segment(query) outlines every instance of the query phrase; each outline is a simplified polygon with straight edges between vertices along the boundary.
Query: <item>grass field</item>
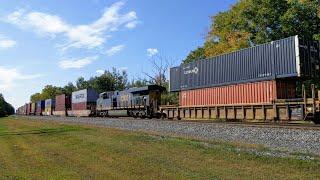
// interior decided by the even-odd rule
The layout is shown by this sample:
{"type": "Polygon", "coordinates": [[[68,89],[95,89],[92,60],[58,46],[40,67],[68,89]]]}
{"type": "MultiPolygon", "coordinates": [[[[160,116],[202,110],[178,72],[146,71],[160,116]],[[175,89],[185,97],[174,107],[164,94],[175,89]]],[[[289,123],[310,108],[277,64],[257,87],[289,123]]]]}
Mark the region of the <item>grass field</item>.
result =
{"type": "Polygon", "coordinates": [[[232,179],[320,179],[320,160],[299,160],[295,158],[276,158],[264,156],[259,156],[245,152],[239,152],[235,151],[240,145],[212,142],[205,142],[187,139],[145,134],[140,132],[130,132],[112,129],[86,126],[68,125],[56,123],[36,121],[30,121],[11,117],[0,119],[0,179],[79,179],[197,179],[211,179],[215,178],[232,179]]]}

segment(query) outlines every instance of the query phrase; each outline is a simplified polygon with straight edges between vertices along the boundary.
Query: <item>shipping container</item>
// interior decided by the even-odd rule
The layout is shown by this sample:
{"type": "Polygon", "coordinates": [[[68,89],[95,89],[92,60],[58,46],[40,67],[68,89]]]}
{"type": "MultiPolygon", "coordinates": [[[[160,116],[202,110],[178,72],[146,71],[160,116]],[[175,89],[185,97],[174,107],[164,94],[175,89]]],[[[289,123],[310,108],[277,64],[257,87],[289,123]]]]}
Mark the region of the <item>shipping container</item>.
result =
{"type": "Polygon", "coordinates": [[[31,106],[31,110],[30,115],[35,115],[36,111],[36,103],[32,103],[31,106]]]}
{"type": "Polygon", "coordinates": [[[28,109],[28,107],[26,103],[24,106],[24,110],[23,114],[26,115],[27,115],[28,109]]]}
{"type": "Polygon", "coordinates": [[[26,109],[26,115],[29,115],[31,110],[31,106],[30,105],[32,104],[28,103],[26,105],[25,103],[26,109]]]}
{"type": "Polygon", "coordinates": [[[85,90],[80,90],[72,93],[72,104],[80,103],[85,102],[96,102],[97,99],[99,95],[98,94],[95,90],[91,89],[83,89],[85,90]]]}
{"type": "Polygon", "coordinates": [[[67,115],[67,111],[70,110],[71,110],[71,96],[69,95],[64,94],[56,96],[55,101],[56,99],[55,110],[53,113],[54,115],[61,116],[65,116],[67,115]]]}
{"type": "Polygon", "coordinates": [[[45,101],[43,100],[39,101],[35,104],[37,104],[36,109],[36,115],[42,115],[45,109],[45,101]]]}
{"type": "Polygon", "coordinates": [[[96,100],[98,99],[99,95],[95,90],[91,89],[85,89],[83,90],[77,91],[72,93],[72,110],[68,111],[68,115],[73,116],[89,116],[94,114],[96,109],[96,100]]]}
{"type": "Polygon", "coordinates": [[[53,115],[53,111],[55,110],[55,99],[46,99],[45,102],[45,109],[43,113],[43,115],[44,115],[48,116],[53,115]]]}
{"type": "Polygon", "coordinates": [[[315,41],[306,41],[296,36],[283,39],[230,53],[217,56],[209,59],[196,61],[188,64],[183,64],[178,67],[170,68],[170,91],[174,92],[177,91],[202,88],[222,86],[241,83],[271,80],[285,78],[307,78],[319,76],[320,56],[319,42],[315,41]]]}
{"type": "Polygon", "coordinates": [[[28,115],[31,115],[32,113],[32,103],[30,103],[32,102],[28,103],[28,115]]]}
{"type": "Polygon", "coordinates": [[[245,83],[233,85],[224,86],[207,88],[188,90],[181,91],[179,96],[180,102],[180,106],[184,107],[195,106],[203,106],[226,105],[255,104],[264,103],[269,104],[273,102],[278,99],[290,99],[295,98],[296,85],[294,80],[285,80],[287,81],[279,80],[272,80],[268,81],[263,81],[251,83],[245,83]]]}
{"type": "Polygon", "coordinates": [[[22,115],[22,108],[21,106],[18,110],[18,114],[21,115],[22,115]]]}
{"type": "Polygon", "coordinates": [[[25,111],[24,115],[27,115],[28,113],[28,104],[25,104],[25,111]]]}

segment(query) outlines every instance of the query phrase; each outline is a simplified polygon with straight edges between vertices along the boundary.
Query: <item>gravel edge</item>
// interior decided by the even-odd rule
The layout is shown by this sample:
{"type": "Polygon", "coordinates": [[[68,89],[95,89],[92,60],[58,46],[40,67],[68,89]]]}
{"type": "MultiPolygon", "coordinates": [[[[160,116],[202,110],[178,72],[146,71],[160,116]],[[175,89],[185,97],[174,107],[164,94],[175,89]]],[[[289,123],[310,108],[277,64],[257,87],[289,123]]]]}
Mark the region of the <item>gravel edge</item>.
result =
{"type": "Polygon", "coordinates": [[[115,128],[125,130],[150,132],[167,135],[173,135],[206,140],[212,140],[236,142],[248,144],[262,145],[262,146],[278,151],[294,153],[302,153],[320,155],[320,130],[302,129],[272,128],[264,127],[242,126],[229,124],[215,123],[185,122],[171,121],[155,120],[127,119],[95,118],[87,117],[85,118],[69,117],[39,116],[26,116],[25,118],[40,120],[55,121],[60,122],[82,124],[86,124],[98,126],[115,128]]]}

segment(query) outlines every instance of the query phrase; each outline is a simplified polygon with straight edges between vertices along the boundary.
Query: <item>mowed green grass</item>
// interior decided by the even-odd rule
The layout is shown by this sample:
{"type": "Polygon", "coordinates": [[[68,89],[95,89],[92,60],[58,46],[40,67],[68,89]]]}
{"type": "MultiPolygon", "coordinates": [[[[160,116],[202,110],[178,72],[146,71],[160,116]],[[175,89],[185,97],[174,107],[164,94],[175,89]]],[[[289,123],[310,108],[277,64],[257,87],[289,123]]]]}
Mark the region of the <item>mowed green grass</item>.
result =
{"type": "Polygon", "coordinates": [[[25,120],[11,117],[0,119],[0,179],[217,179],[312,179],[320,179],[319,160],[306,161],[288,158],[281,158],[263,157],[232,150],[240,146],[230,144],[214,142],[204,142],[188,139],[154,135],[138,132],[131,132],[112,129],[86,126],[70,125],[49,122],[25,120]]]}

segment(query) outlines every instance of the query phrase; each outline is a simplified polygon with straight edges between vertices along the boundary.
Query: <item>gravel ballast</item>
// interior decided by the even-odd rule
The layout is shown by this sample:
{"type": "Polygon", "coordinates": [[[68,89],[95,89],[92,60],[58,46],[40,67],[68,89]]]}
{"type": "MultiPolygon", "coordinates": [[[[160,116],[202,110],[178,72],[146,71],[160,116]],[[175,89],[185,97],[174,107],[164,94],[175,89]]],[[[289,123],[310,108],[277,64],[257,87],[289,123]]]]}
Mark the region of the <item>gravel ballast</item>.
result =
{"type": "Polygon", "coordinates": [[[310,153],[320,155],[320,130],[284,128],[264,127],[258,127],[232,124],[212,123],[188,122],[169,121],[159,120],[123,119],[97,118],[58,117],[48,116],[37,117],[39,116],[28,116],[27,118],[42,120],[52,120],[60,122],[87,124],[122,129],[124,130],[152,132],[168,135],[168,134],[206,140],[213,140],[237,142],[251,144],[262,145],[271,149],[302,153],[310,153]]]}

